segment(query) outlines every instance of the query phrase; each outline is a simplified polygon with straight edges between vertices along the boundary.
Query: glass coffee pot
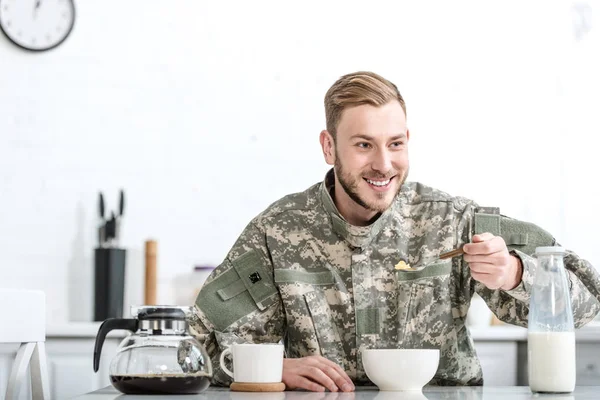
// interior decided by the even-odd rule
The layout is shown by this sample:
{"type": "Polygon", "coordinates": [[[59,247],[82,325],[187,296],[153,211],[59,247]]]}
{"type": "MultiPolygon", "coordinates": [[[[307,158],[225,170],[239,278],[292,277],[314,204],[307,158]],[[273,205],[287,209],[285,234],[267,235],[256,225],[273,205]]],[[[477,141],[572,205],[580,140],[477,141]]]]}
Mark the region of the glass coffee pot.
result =
{"type": "Polygon", "coordinates": [[[187,317],[191,314],[191,307],[163,306],[140,306],[131,308],[133,319],[117,319],[113,318],[105,320],[100,327],[96,339],[94,353],[94,372],[98,371],[102,346],[106,336],[112,330],[117,329],[130,330],[132,334],[123,339],[117,349],[116,356],[112,359],[109,369],[110,381],[115,388],[124,394],[192,394],[201,392],[209,386],[213,373],[211,361],[205,349],[188,331],[187,317]]]}

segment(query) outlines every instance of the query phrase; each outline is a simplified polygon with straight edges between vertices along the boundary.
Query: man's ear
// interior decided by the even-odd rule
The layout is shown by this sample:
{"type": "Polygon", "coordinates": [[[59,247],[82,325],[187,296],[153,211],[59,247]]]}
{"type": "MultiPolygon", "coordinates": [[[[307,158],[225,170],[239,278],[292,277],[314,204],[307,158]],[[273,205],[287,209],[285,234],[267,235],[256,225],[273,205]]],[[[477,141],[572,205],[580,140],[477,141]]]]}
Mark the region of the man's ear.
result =
{"type": "Polygon", "coordinates": [[[327,130],[323,130],[320,134],[320,142],[325,160],[328,165],[334,165],[335,161],[335,145],[334,140],[331,134],[327,130]]]}

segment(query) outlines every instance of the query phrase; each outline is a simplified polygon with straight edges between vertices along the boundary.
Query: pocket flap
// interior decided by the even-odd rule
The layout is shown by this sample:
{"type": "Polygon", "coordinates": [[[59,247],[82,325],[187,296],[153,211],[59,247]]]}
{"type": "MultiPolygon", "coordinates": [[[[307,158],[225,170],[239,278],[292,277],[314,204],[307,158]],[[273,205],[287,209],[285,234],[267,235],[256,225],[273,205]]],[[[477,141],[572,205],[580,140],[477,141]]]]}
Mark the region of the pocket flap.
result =
{"type": "Polygon", "coordinates": [[[265,309],[275,301],[272,296],[276,294],[277,290],[273,282],[273,278],[262,264],[260,256],[253,250],[240,256],[236,259],[232,261],[232,264],[238,274],[241,281],[250,294],[256,305],[261,311],[265,309]]]}
{"type": "Polygon", "coordinates": [[[313,285],[330,285],[335,283],[335,277],[331,271],[325,271],[311,272],[295,270],[290,270],[276,269],[274,272],[274,279],[276,283],[303,283],[313,285]]]}
{"type": "Polygon", "coordinates": [[[226,301],[233,298],[238,295],[247,290],[244,284],[241,279],[239,279],[224,288],[218,290],[217,293],[222,300],[226,301]]]}
{"type": "Polygon", "coordinates": [[[449,275],[451,271],[452,267],[452,260],[443,260],[438,263],[432,264],[419,271],[401,270],[396,271],[396,274],[398,281],[407,281],[430,277],[441,276],[449,275]]]}
{"type": "Polygon", "coordinates": [[[215,327],[216,330],[223,331],[230,325],[244,316],[249,314],[257,310],[255,303],[239,278],[238,274],[235,269],[230,267],[223,273],[202,287],[196,299],[196,304],[202,311],[215,327]],[[232,290],[234,287],[239,289],[240,283],[243,288],[240,292],[234,295],[239,290],[232,290]]]}

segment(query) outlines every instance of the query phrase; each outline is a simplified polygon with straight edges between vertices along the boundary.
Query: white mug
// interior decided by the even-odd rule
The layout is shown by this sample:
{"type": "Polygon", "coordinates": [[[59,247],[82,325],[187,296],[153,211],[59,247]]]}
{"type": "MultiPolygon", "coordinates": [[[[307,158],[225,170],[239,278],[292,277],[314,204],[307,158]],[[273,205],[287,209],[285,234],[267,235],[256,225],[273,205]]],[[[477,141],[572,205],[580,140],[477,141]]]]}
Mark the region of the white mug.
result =
{"type": "Polygon", "coordinates": [[[224,372],[228,374],[235,382],[244,383],[280,383],[282,380],[283,358],[283,352],[284,348],[282,344],[234,344],[220,354],[220,365],[224,372]],[[224,359],[227,354],[231,354],[233,361],[233,372],[226,368],[224,359]]]}

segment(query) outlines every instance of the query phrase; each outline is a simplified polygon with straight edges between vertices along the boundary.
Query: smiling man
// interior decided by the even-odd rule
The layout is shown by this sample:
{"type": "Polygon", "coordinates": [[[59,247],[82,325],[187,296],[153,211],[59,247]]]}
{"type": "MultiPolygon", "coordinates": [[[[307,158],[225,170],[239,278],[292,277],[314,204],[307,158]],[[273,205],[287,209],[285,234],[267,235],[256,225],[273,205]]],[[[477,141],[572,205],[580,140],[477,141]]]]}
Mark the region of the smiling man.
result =
{"type": "MultiPolygon", "coordinates": [[[[370,384],[362,365],[360,348],[440,348],[439,369],[430,384],[449,385],[483,385],[481,368],[465,323],[471,298],[476,291],[502,321],[526,327],[534,263],[531,256],[537,246],[556,245],[554,238],[539,227],[500,215],[497,209],[480,207],[471,200],[453,196],[418,183],[406,182],[409,169],[408,146],[410,135],[407,127],[405,102],[394,84],[374,73],[358,72],[341,77],[325,94],[326,129],[319,135],[325,161],[333,166],[321,183],[277,201],[250,222],[219,267],[210,275],[197,298],[190,327],[206,346],[215,367],[214,384],[227,385],[231,379],[219,369],[218,355],[233,343],[271,343],[283,341],[286,353],[282,378],[288,389],[300,388],[315,391],[352,391],[355,384],[370,384]],[[436,261],[419,271],[395,270],[395,264],[416,265],[462,245],[464,256],[436,261]]],[[[599,312],[599,275],[589,263],[569,250],[565,259],[576,327],[584,325],[599,312]]]]}
{"type": "Polygon", "coordinates": [[[335,179],[334,192],[335,203],[338,210],[350,224],[362,226],[368,224],[377,214],[385,211],[390,206],[405,180],[408,172],[408,133],[403,103],[393,101],[379,107],[368,104],[360,104],[345,111],[343,120],[339,120],[339,126],[333,124],[321,132],[320,139],[326,162],[334,167],[334,175],[335,179]]]}

